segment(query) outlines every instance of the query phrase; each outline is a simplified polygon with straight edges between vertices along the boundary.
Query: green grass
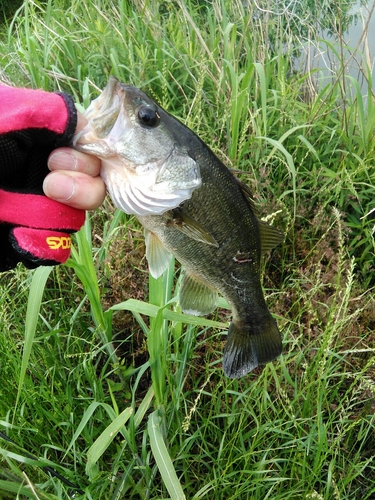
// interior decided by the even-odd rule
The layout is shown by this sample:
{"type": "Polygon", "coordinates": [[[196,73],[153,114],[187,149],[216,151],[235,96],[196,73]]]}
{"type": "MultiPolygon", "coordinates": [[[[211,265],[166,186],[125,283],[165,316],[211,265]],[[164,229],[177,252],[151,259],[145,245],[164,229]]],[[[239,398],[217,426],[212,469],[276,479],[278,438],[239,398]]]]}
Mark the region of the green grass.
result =
{"type": "MultiPolygon", "coordinates": [[[[365,216],[374,206],[374,109],[371,76],[364,62],[360,67],[369,84],[365,89],[339,69],[330,80],[313,70],[295,72],[293,62],[306,35],[312,45],[341,54],[340,45],[319,40],[314,29],[322,19],[308,19],[298,28],[289,10],[282,15],[260,12],[240,1],[98,1],[94,2],[53,0],[38,2],[27,0],[19,14],[2,29],[0,48],[3,57],[0,78],[10,83],[70,92],[84,108],[103,88],[110,74],[146,90],[173,114],[185,122],[251,187],[263,216],[270,215],[286,235],[285,242],[263,261],[263,282],[268,303],[283,333],[284,347],[281,358],[239,380],[226,379],[220,367],[230,313],[224,300],[215,314],[206,319],[183,315],[178,307],[179,267],[175,262],[158,281],[148,276],[142,231],[135,219],[114,210],[109,201],[91,215],[77,237],[68,265],[30,272],[21,267],[0,277],[0,498],[63,499],[73,498],[102,499],[296,499],[374,499],[375,405],[373,264],[374,256],[373,221],[365,216]]],[[[335,28],[340,35],[346,25],[345,13],[335,1],[328,9],[340,21],[335,28]]]]}

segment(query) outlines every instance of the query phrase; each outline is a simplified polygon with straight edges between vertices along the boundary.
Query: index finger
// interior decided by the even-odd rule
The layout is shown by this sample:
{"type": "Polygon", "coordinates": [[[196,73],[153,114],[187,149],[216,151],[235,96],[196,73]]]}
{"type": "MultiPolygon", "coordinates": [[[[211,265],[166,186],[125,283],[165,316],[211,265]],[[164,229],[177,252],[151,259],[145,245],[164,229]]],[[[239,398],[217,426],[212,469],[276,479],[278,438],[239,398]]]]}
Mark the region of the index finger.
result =
{"type": "Polygon", "coordinates": [[[67,170],[81,172],[89,175],[95,177],[99,175],[101,166],[101,161],[97,157],[80,152],[68,147],[62,147],[54,150],[48,158],[48,167],[51,171],[62,170],[67,170]]]}

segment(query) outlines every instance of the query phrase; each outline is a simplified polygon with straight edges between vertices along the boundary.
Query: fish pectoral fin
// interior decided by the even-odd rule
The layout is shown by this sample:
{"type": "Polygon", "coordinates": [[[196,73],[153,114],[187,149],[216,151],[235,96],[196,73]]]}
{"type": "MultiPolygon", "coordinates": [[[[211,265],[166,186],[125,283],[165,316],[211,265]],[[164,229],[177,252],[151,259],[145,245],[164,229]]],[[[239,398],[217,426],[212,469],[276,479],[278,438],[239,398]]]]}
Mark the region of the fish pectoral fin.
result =
{"type": "Polygon", "coordinates": [[[146,257],[148,262],[150,274],[155,278],[160,277],[168,267],[172,258],[172,254],[165,248],[158,237],[153,233],[147,229],[145,229],[144,232],[146,248],[146,257]]]}
{"type": "Polygon", "coordinates": [[[210,245],[218,247],[218,244],[212,235],[200,224],[192,218],[188,216],[181,211],[176,209],[177,210],[173,210],[174,217],[168,221],[167,225],[171,226],[172,225],[178,230],[187,236],[197,241],[210,245]]]}
{"type": "Polygon", "coordinates": [[[181,309],[185,314],[189,314],[197,316],[210,314],[215,309],[218,299],[218,294],[216,290],[208,286],[200,281],[192,275],[185,271],[180,288],[179,295],[179,301],[181,309]]]}
{"type": "Polygon", "coordinates": [[[228,333],[227,341],[224,349],[223,366],[225,375],[230,378],[239,378],[245,375],[257,367],[258,365],[267,363],[278,357],[282,351],[282,341],[276,322],[269,313],[259,325],[248,325],[240,323],[231,323],[228,333]]]}
{"type": "Polygon", "coordinates": [[[261,253],[263,254],[271,250],[279,244],[283,242],[284,238],[284,233],[278,229],[259,219],[259,227],[261,247],[261,253]]]}

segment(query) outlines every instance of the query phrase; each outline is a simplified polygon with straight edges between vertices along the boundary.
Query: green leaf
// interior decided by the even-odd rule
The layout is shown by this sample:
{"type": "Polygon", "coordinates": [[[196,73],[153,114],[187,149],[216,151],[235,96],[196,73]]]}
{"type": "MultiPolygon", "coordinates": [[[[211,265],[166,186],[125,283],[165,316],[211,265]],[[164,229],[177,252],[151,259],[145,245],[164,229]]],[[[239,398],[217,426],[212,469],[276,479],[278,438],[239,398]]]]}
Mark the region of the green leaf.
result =
{"type": "MultiPolygon", "coordinates": [[[[210,320],[200,317],[185,314],[170,310],[171,309],[163,309],[162,313],[163,319],[176,322],[180,322],[197,326],[219,328],[224,329],[228,329],[228,324],[210,320]]],[[[122,302],[111,307],[110,310],[114,311],[125,310],[145,315],[155,319],[160,308],[157,306],[134,299],[129,299],[129,300],[122,302]]]]}
{"type": "Polygon", "coordinates": [[[44,288],[49,275],[52,271],[52,267],[46,267],[42,266],[35,271],[31,282],[27,308],[25,326],[25,338],[19,378],[17,395],[15,405],[15,410],[18,404],[25,377],[26,371],[30,356],[35,335],[44,288]]]}
{"type": "Polygon", "coordinates": [[[91,479],[97,475],[97,468],[96,464],[113,440],[117,435],[133,413],[132,407],[128,407],[117,417],[113,421],[100,435],[93,444],[88,451],[87,456],[86,473],[91,479]]]}
{"type": "Polygon", "coordinates": [[[151,449],[157,465],[165,485],[172,500],[182,500],[186,498],[180,482],[178,478],[171,459],[164,441],[161,429],[161,424],[162,418],[160,415],[158,409],[150,415],[148,422],[148,430],[150,441],[151,449]]]}

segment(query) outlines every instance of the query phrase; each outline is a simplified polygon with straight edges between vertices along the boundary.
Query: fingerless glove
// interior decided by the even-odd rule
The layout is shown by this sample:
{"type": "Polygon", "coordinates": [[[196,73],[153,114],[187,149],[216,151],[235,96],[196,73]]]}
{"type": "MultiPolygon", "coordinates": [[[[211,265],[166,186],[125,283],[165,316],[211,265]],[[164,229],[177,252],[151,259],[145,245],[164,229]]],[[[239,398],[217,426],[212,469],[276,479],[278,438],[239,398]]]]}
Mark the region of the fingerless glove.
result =
{"type": "Polygon", "coordinates": [[[71,233],[78,230],[84,224],[85,212],[47,198],[43,193],[42,187],[43,181],[48,172],[47,159],[51,152],[57,147],[70,145],[77,123],[77,113],[72,99],[68,94],[51,93],[39,90],[23,89],[0,86],[0,271],[12,269],[19,262],[23,262],[27,267],[32,268],[42,265],[52,265],[65,262],[70,253],[71,233]]]}

